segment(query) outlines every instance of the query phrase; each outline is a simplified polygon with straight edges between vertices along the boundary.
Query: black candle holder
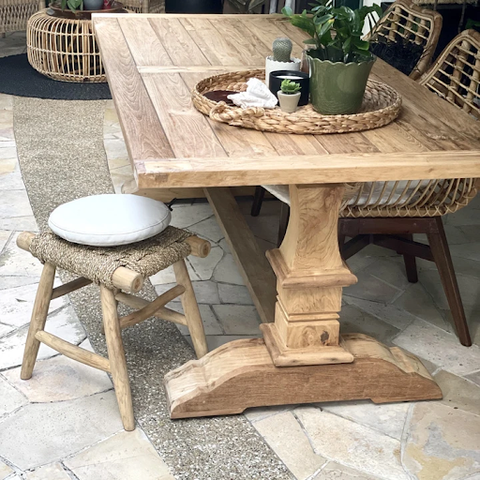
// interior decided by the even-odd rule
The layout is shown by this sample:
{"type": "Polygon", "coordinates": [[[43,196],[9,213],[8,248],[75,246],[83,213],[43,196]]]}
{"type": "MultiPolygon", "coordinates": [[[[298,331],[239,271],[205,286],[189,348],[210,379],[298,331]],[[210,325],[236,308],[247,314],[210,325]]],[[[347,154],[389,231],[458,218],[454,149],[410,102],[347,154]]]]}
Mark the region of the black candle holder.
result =
{"type": "Polygon", "coordinates": [[[277,93],[280,89],[281,84],[284,79],[288,79],[300,84],[301,88],[300,93],[301,93],[299,102],[298,106],[303,106],[309,104],[309,76],[307,73],[299,71],[279,70],[270,73],[269,84],[269,88],[272,93],[277,97],[277,93]]]}

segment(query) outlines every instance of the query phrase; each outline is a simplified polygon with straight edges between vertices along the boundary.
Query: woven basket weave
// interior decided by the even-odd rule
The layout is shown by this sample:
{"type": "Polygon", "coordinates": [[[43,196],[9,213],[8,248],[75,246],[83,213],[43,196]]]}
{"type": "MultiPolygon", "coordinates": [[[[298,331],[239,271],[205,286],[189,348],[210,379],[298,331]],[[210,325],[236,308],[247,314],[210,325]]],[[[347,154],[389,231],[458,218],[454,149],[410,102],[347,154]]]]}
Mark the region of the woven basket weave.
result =
{"type": "Polygon", "coordinates": [[[205,93],[216,90],[237,91],[246,91],[246,80],[255,77],[264,80],[264,69],[259,69],[218,75],[204,79],[197,84],[192,93],[192,100],[197,109],[214,120],[236,126],[269,132],[299,134],[320,134],[354,132],[362,131],[380,127],[390,123],[398,116],[401,106],[401,97],[394,89],[383,83],[374,81],[368,82],[362,107],[359,113],[348,115],[322,115],[313,110],[311,105],[302,106],[293,114],[286,114],[278,108],[272,109],[231,107],[222,102],[217,103],[205,97],[205,93]]]}

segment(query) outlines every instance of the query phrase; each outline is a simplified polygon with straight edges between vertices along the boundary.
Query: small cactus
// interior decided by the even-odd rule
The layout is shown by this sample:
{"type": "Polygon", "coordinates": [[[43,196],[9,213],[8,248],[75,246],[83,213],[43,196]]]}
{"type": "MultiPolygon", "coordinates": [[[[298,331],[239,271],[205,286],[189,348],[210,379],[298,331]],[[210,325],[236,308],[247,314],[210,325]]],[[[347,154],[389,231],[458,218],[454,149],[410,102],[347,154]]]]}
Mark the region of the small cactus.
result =
{"type": "Polygon", "coordinates": [[[280,62],[285,62],[287,63],[291,61],[292,43],[290,39],[286,38],[277,38],[273,43],[273,60],[280,62]]]}

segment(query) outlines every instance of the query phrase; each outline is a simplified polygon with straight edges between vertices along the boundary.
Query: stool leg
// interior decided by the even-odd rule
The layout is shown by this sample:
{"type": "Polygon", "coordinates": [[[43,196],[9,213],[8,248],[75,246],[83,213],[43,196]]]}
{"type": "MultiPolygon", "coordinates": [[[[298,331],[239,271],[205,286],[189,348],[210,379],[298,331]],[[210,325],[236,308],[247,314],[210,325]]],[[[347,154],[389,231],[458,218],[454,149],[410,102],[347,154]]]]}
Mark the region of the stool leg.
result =
{"type": "Polygon", "coordinates": [[[38,353],[40,343],[35,336],[38,331],[44,330],[52,294],[56,268],[52,263],[45,263],[42,272],[36,295],[31,319],[27,336],[22,364],[20,376],[22,380],[27,380],[31,378],[38,353]]]}
{"type": "Polygon", "coordinates": [[[117,311],[117,304],[112,291],[101,285],[100,288],[101,300],[106,341],[111,372],[120,413],[125,430],[130,431],[135,429],[135,425],[132,400],[127,368],[117,311]]]}
{"type": "Polygon", "coordinates": [[[181,300],[188,327],[196,354],[198,359],[199,358],[203,357],[208,351],[203,324],[191,281],[184,260],[180,260],[173,265],[177,283],[185,288],[185,292],[181,296],[181,300]]]}

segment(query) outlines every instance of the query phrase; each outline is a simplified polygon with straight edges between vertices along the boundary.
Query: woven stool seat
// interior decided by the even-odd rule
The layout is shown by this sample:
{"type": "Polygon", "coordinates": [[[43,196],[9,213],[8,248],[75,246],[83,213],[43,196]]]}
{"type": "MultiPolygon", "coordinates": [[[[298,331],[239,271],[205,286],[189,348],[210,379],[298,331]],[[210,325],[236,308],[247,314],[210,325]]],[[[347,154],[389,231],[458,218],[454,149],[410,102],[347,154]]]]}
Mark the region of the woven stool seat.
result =
{"type": "Polygon", "coordinates": [[[17,237],[17,245],[39,259],[44,265],[36,296],[25,347],[20,377],[24,380],[31,378],[41,342],[72,359],[111,374],[124,428],[132,431],[135,427],[132,399],[122,338],[121,330],[138,324],[152,317],[176,323],[187,327],[198,359],[208,352],[202,319],[184,258],[191,254],[204,259],[210,251],[210,243],[178,228],[168,227],[158,235],[136,243],[114,247],[94,247],[71,243],[48,231],[37,235],[25,231],[17,237]],[[105,357],[72,344],[46,331],[45,327],[51,300],[70,293],[93,283],[99,284],[105,338],[109,357],[105,357]],[[141,297],[132,295],[141,289],[145,279],[172,265],[177,284],[150,302],[141,297]],[[57,266],[79,277],[59,287],[53,288],[57,266]],[[118,301],[136,310],[132,313],[119,318],[117,308],[118,301]],[[181,301],[184,313],[170,309],[166,305],[178,297],[181,301]]]}
{"type": "Polygon", "coordinates": [[[125,267],[140,274],[145,278],[149,277],[170,266],[189,255],[191,251],[191,246],[183,240],[191,236],[189,232],[173,227],[167,227],[167,229],[155,236],[143,241],[127,245],[115,247],[93,247],[71,243],[50,232],[46,232],[35,236],[30,246],[30,252],[43,263],[50,262],[58,267],[93,281],[97,284],[102,284],[111,289],[115,287],[112,280],[114,272],[120,267],[125,267]]]}

